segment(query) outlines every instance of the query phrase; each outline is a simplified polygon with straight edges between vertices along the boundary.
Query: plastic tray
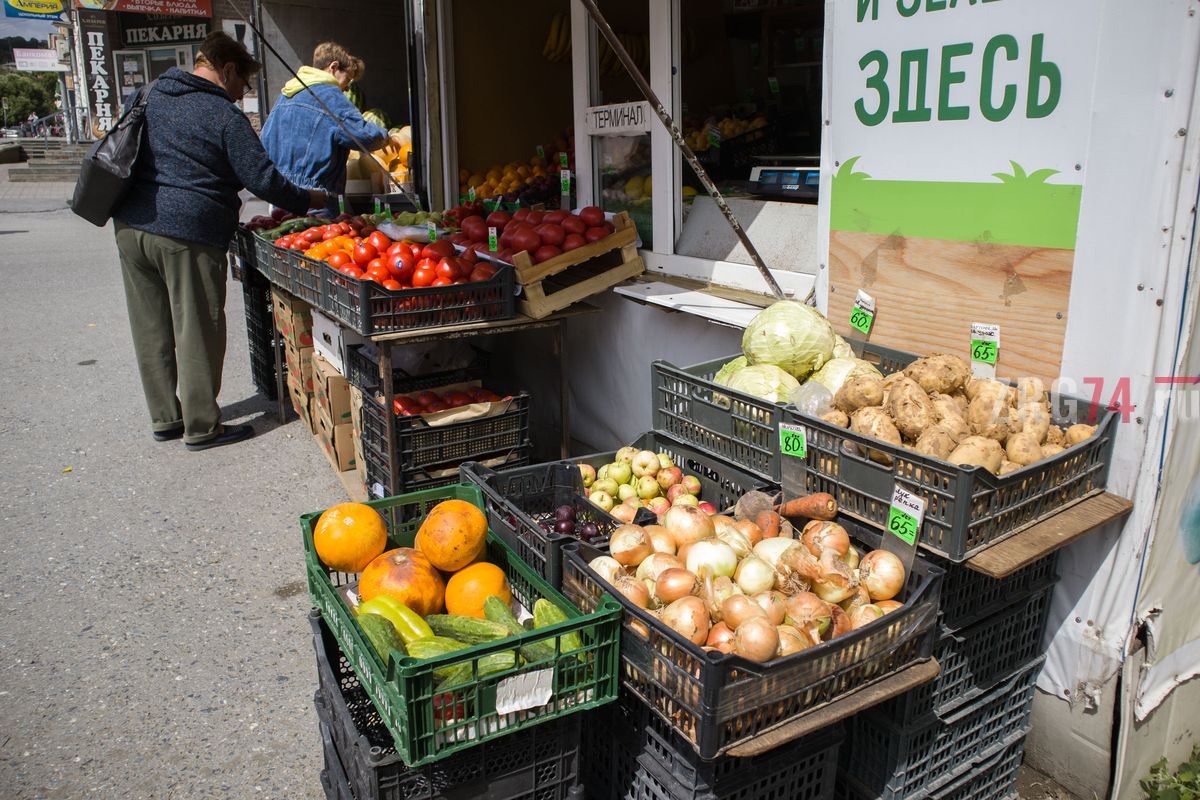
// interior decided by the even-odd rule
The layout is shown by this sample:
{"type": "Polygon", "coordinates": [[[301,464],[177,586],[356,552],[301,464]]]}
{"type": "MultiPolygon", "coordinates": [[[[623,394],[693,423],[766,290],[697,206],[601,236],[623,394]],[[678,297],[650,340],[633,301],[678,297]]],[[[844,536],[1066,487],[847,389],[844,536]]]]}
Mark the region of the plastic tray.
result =
{"type": "MultiPolygon", "coordinates": [[[[309,593],[393,737],[398,754],[410,767],[431,763],[484,742],[612,701],[616,697],[621,606],[608,595],[584,614],[522,563],[495,534],[488,534],[488,560],[504,569],[515,599],[530,609],[537,598],[546,598],[567,615],[567,621],[433,659],[389,658],[385,664],[369,646],[338,590],[355,582],[358,576],[329,570],[318,561],[313,544],[313,529],[321,512],[301,516],[309,593]],[[555,644],[555,656],[471,680],[456,686],[435,685],[433,669],[470,662],[475,675],[479,658],[539,641],[555,644]],[[549,678],[549,699],[543,704],[502,713],[496,706],[507,680],[517,675],[549,678]],[[564,655],[561,651],[561,634],[579,633],[583,648],[564,655]]],[[[482,496],[476,486],[461,484],[370,502],[388,522],[388,547],[410,546],[428,511],[440,501],[455,498],[483,507],[482,496]]]]}
{"type": "Polygon", "coordinates": [[[1036,681],[1045,659],[1040,656],[1034,663],[1015,673],[1002,683],[945,721],[935,720],[922,727],[900,726],[871,708],[849,720],[842,767],[863,790],[882,800],[896,800],[921,796],[941,797],[940,789],[962,775],[966,765],[980,764],[1006,750],[1016,739],[1028,732],[1036,681]],[[845,757],[852,753],[852,764],[845,757]]]}
{"type": "Polygon", "coordinates": [[[300,256],[320,277],[319,307],[322,312],[364,336],[424,328],[510,319],[515,316],[515,271],[510,267],[501,266],[492,278],[486,281],[441,287],[431,287],[391,291],[370,280],[359,280],[340,273],[330,265],[300,256]]]}
{"type": "MultiPolygon", "coordinates": [[[[519,468],[505,467],[498,470],[468,461],[459,468],[463,481],[477,484],[482,490],[491,529],[499,534],[520,557],[553,586],[561,587],[561,548],[564,543],[577,540],[576,536],[544,530],[539,523],[546,520],[553,521],[556,508],[569,504],[576,510],[576,526],[589,522],[596,524],[601,536],[594,544],[606,542],[610,533],[621,523],[585,499],[581,477],[577,466],[556,462],[519,468]]],[[[653,524],[656,518],[651,511],[643,509],[635,519],[640,524],[653,524]]]]}
{"type": "MultiPolygon", "coordinates": [[[[802,652],[764,664],[701,649],[662,624],[656,616],[617,596],[625,611],[621,643],[622,685],[644,702],[694,748],[701,758],[711,759],[782,724],[803,716],[817,707],[931,656],[936,637],[942,570],[918,556],[909,574],[903,594],[904,607],[862,628],[802,652]]],[[[583,609],[594,607],[608,586],[587,564],[603,552],[579,542],[565,545],[563,592],[583,609]]]]}
{"type": "Polygon", "coordinates": [[[392,737],[319,613],[314,610],[308,617],[313,629],[319,684],[314,701],[322,730],[329,730],[333,748],[354,796],[376,800],[457,800],[468,797],[495,800],[566,800],[578,777],[580,715],[573,715],[483,744],[428,766],[409,768],[398,755],[392,737]]]}
{"type": "MultiPolygon", "coordinates": [[[[689,367],[677,367],[665,361],[652,362],[652,411],[654,428],[709,454],[744,468],[776,483],[781,480],[781,457],[779,449],[779,426],[785,406],[715,384],[712,379],[724,364],[742,355],[737,353],[689,367]]],[[[901,369],[915,359],[915,355],[869,343],[851,342],[858,353],[876,365],[885,373],[901,369]]]]}
{"type": "Polygon", "coordinates": [[[389,444],[385,411],[373,394],[364,394],[362,413],[362,439],[364,448],[370,447],[382,454],[391,453],[390,463],[403,472],[460,464],[470,460],[481,460],[482,455],[518,449],[530,439],[529,395],[522,392],[513,394],[510,408],[502,414],[438,426],[427,426],[419,416],[395,416],[395,441],[389,444]]]}

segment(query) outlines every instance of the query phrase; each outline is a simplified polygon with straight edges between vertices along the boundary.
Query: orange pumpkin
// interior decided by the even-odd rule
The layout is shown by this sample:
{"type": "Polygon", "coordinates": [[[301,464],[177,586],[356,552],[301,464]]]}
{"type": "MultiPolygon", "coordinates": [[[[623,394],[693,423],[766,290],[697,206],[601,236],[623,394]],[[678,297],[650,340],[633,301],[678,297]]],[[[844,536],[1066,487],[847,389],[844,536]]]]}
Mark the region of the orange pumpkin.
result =
{"type": "Polygon", "coordinates": [[[486,547],[487,522],[484,513],[472,504],[461,500],[454,499],[441,502],[433,508],[423,522],[415,537],[415,545],[437,568],[447,572],[456,572],[476,560],[486,547]]]}
{"type": "Polygon", "coordinates": [[[368,564],[385,550],[387,542],[387,528],[382,516],[374,509],[361,503],[343,503],[330,508],[321,514],[314,528],[313,535],[314,547],[321,562],[331,569],[342,572],[361,572],[368,564]]]}
{"type": "Polygon", "coordinates": [[[491,563],[481,562],[470,565],[451,576],[446,588],[445,599],[448,613],[484,618],[483,605],[489,596],[497,596],[507,605],[511,605],[512,594],[503,570],[491,563]]]}
{"type": "Polygon", "coordinates": [[[422,553],[412,548],[395,548],[384,553],[373,560],[363,571],[359,581],[358,592],[361,601],[365,602],[382,595],[391,597],[402,602],[422,617],[440,612],[443,607],[446,586],[441,574],[422,553]]]}

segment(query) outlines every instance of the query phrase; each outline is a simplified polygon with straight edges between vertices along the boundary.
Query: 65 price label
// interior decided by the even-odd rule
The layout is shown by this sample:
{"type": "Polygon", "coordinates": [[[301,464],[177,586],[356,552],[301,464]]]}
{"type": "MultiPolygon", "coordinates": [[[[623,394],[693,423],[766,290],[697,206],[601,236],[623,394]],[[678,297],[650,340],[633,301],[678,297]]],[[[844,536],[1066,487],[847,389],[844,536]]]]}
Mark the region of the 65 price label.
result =
{"type": "Polygon", "coordinates": [[[994,379],[1000,342],[1000,333],[999,326],[995,324],[972,323],[970,346],[972,372],[975,377],[983,379],[994,379]]]}
{"type": "Polygon", "coordinates": [[[922,522],[926,504],[924,499],[908,491],[897,485],[894,490],[887,522],[887,530],[909,546],[915,546],[922,522]]]}
{"type": "Polygon", "coordinates": [[[780,451],[782,455],[804,459],[807,455],[806,430],[800,426],[781,422],[780,429],[780,451]]]}
{"type": "Polygon", "coordinates": [[[996,342],[986,340],[972,339],[972,360],[987,363],[994,366],[996,362],[998,353],[998,347],[996,342]]]}

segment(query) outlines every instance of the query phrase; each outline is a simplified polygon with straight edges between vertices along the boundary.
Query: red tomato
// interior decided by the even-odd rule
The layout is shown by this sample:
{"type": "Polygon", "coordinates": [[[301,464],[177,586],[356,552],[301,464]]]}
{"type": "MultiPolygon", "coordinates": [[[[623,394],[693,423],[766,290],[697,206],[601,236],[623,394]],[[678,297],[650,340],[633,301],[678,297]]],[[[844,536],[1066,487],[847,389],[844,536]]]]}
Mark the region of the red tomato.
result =
{"type": "Polygon", "coordinates": [[[605,221],[605,216],[604,212],[601,208],[593,206],[589,206],[581,209],[578,214],[579,217],[589,228],[601,226],[605,221]]]}
{"type": "Polygon", "coordinates": [[[570,215],[570,212],[563,210],[555,210],[545,214],[543,221],[547,224],[561,225],[566,218],[570,215]]]}
{"type": "Polygon", "coordinates": [[[571,233],[565,237],[561,247],[565,253],[583,246],[586,244],[586,240],[582,235],[571,233]]]}
{"type": "Polygon", "coordinates": [[[460,263],[463,264],[473,265],[479,260],[475,250],[466,250],[457,257],[460,263]]]}
{"type": "Polygon", "coordinates": [[[335,268],[339,268],[353,262],[349,254],[340,251],[332,254],[326,259],[329,264],[335,268]]]}
{"type": "Polygon", "coordinates": [[[435,268],[422,266],[417,266],[412,276],[412,285],[415,287],[427,287],[434,283],[435,279],[437,278],[435,268]]]}
{"type": "Polygon", "coordinates": [[[422,257],[421,254],[424,248],[424,245],[417,243],[410,243],[410,249],[413,256],[418,259],[422,257]]]}
{"type": "Polygon", "coordinates": [[[531,226],[535,226],[544,222],[544,212],[536,211],[531,210],[529,214],[525,217],[524,222],[531,226]]]}
{"type": "Polygon", "coordinates": [[[348,235],[352,233],[353,229],[347,222],[338,223],[337,227],[339,231],[342,235],[348,235]]]}
{"type": "Polygon", "coordinates": [[[374,259],[378,257],[378,251],[374,246],[366,242],[359,242],[354,248],[352,257],[354,262],[360,267],[365,267],[374,259]]]}
{"type": "Polygon", "coordinates": [[[411,253],[407,252],[402,253],[389,258],[386,264],[389,271],[395,280],[403,284],[411,282],[412,277],[415,270],[415,265],[411,253]]]}
{"type": "Polygon", "coordinates": [[[608,236],[608,232],[602,227],[589,227],[585,233],[585,240],[589,243],[595,242],[608,236]]]}
{"type": "Polygon", "coordinates": [[[411,412],[421,408],[421,404],[411,397],[406,395],[396,396],[394,401],[397,409],[402,409],[411,412]]]}
{"type": "Polygon", "coordinates": [[[444,239],[426,244],[422,250],[422,258],[428,258],[439,259],[453,255],[455,251],[452,243],[444,239]]]}
{"type": "Polygon", "coordinates": [[[472,400],[470,395],[460,390],[447,392],[444,396],[444,401],[452,407],[458,407],[469,404],[472,400]]]}
{"type": "Polygon", "coordinates": [[[440,259],[436,268],[436,273],[439,278],[445,278],[453,281],[457,279],[462,271],[457,259],[450,257],[440,259]]]}
{"type": "Polygon", "coordinates": [[[455,282],[451,279],[443,277],[437,277],[430,285],[434,287],[438,287],[451,285],[455,282]]]}
{"type": "Polygon", "coordinates": [[[423,407],[425,407],[436,401],[440,401],[440,397],[434,392],[426,390],[419,393],[414,400],[423,407]]]}
{"type": "Polygon", "coordinates": [[[328,241],[335,238],[341,234],[334,226],[327,226],[325,231],[322,236],[322,241],[328,241]]]}
{"type": "Polygon", "coordinates": [[[383,287],[392,291],[401,291],[404,287],[400,283],[395,280],[389,278],[380,282],[383,287]]]}
{"type": "Polygon", "coordinates": [[[581,218],[572,215],[563,219],[561,226],[568,234],[576,234],[582,236],[585,232],[588,226],[581,218]]]}
{"type": "Polygon", "coordinates": [[[481,262],[474,268],[469,277],[470,282],[481,282],[489,280],[495,275],[496,269],[494,266],[481,262]]]}
{"type": "Polygon", "coordinates": [[[380,264],[379,266],[371,268],[367,270],[367,276],[374,281],[381,284],[387,281],[393,281],[391,274],[387,268],[380,264]]]}
{"type": "Polygon", "coordinates": [[[409,244],[403,240],[392,244],[387,248],[386,253],[387,257],[390,258],[401,252],[404,252],[411,255],[411,250],[409,244]]]}
{"type": "Polygon", "coordinates": [[[361,280],[366,276],[362,271],[352,264],[348,264],[340,269],[340,271],[350,277],[361,280]]]}
{"type": "Polygon", "coordinates": [[[387,270],[386,262],[382,257],[378,257],[371,260],[368,264],[366,270],[370,271],[377,268],[387,270]]]}
{"type": "Polygon", "coordinates": [[[376,248],[378,252],[382,253],[386,252],[393,242],[384,234],[378,231],[375,231],[369,234],[368,240],[371,245],[376,248]]]}
{"type": "Polygon", "coordinates": [[[423,410],[424,413],[432,413],[445,410],[450,407],[447,403],[440,399],[425,406],[423,410]]]}
{"type": "Polygon", "coordinates": [[[312,228],[305,231],[301,234],[301,238],[310,244],[312,244],[322,240],[322,234],[320,230],[316,228],[312,228]]]}

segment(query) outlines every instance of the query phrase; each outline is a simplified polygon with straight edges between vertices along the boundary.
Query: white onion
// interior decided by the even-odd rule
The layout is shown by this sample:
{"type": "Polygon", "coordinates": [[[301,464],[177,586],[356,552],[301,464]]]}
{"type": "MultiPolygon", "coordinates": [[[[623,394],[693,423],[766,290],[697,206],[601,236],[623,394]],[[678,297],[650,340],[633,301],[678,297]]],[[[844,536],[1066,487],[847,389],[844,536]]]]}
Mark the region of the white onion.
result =
{"type": "Polygon", "coordinates": [[[710,628],[710,619],[702,601],[697,597],[688,596],[675,601],[662,610],[661,618],[664,623],[685,638],[697,645],[705,644],[710,628]]]}
{"type": "Polygon", "coordinates": [[[701,577],[701,590],[700,595],[707,611],[715,619],[720,619],[722,603],[733,594],[741,594],[741,590],[734,584],[731,578],[724,576],[714,577],[705,571],[701,577]]]}
{"type": "Polygon", "coordinates": [[[724,576],[729,577],[733,576],[738,564],[737,556],[733,549],[722,542],[714,540],[704,540],[695,543],[690,547],[687,553],[686,565],[688,570],[699,575],[702,569],[707,571],[714,577],[724,576]]]}
{"type": "Polygon", "coordinates": [[[883,601],[880,601],[874,604],[878,607],[886,614],[901,609],[903,604],[894,600],[887,600],[883,601]]]}
{"type": "Polygon", "coordinates": [[[618,576],[626,574],[623,567],[618,561],[609,556],[599,556],[590,561],[588,566],[609,584],[613,584],[618,576]]]}
{"type": "Polygon", "coordinates": [[[831,623],[832,613],[829,604],[810,592],[800,592],[787,599],[785,606],[785,620],[787,624],[793,626],[802,631],[813,630],[818,638],[824,634],[831,623]]]}
{"type": "Polygon", "coordinates": [[[838,605],[831,605],[831,625],[828,634],[829,639],[835,638],[849,632],[853,629],[848,615],[838,605]]]}
{"type": "Polygon", "coordinates": [[[715,535],[715,529],[711,517],[695,506],[683,505],[673,505],[663,516],[662,523],[670,533],[674,539],[678,548],[698,542],[713,539],[715,535]]]}
{"type": "Polygon", "coordinates": [[[736,530],[736,521],[731,517],[726,515],[718,514],[710,517],[713,523],[716,538],[720,538],[723,531],[732,530],[736,530]]]}
{"type": "Polygon", "coordinates": [[[735,629],[734,642],[734,653],[746,659],[758,662],[765,662],[775,657],[779,649],[780,639],[775,626],[764,615],[749,618],[735,629]]]}
{"type": "Polygon", "coordinates": [[[851,544],[844,559],[850,569],[858,569],[861,555],[857,547],[851,544]]]}
{"type": "Polygon", "coordinates": [[[897,596],[904,586],[905,577],[903,564],[895,554],[884,550],[875,550],[862,557],[859,566],[860,579],[867,589],[872,600],[889,600],[897,596]]]}
{"type": "Polygon", "coordinates": [[[781,555],[791,548],[800,546],[795,540],[779,537],[775,537],[761,540],[753,549],[755,555],[771,565],[773,569],[778,569],[778,562],[781,555]]]}
{"type": "Polygon", "coordinates": [[[666,528],[661,525],[649,525],[644,528],[650,538],[651,544],[654,552],[665,553],[672,555],[676,554],[677,546],[674,538],[666,528]]]}
{"type": "Polygon", "coordinates": [[[637,566],[650,555],[652,551],[649,539],[642,527],[630,524],[623,524],[613,531],[609,543],[609,549],[611,556],[624,566],[637,566]]]}
{"type": "Polygon", "coordinates": [[[639,579],[657,581],[663,571],[673,568],[682,568],[684,564],[676,556],[658,552],[649,554],[638,566],[635,574],[639,579]]]}
{"type": "Polygon", "coordinates": [[[655,586],[655,595],[659,601],[668,605],[676,600],[696,593],[698,589],[698,581],[694,574],[682,568],[671,568],[659,573],[655,586]]]}
{"type": "Polygon", "coordinates": [[[775,569],[764,560],[755,555],[749,555],[741,560],[737,565],[734,577],[736,583],[743,592],[751,595],[770,590],[775,584],[775,569]]]}
{"type": "Polygon", "coordinates": [[[753,550],[753,544],[746,535],[735,527],[731,527],[717,532],[717,539],[722,542],[730,546],[734,551],[738,558],[744,558],[751,554],[753,550]]]}
{"type": "Polygon", "coordinates": [[[810,647],[814,645],[813,639],[791,625],[777,625],[776,629],[780,640],[778,656],[786,656],[810,647]]]}

